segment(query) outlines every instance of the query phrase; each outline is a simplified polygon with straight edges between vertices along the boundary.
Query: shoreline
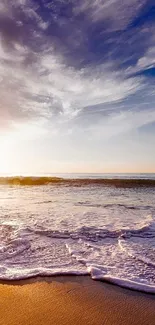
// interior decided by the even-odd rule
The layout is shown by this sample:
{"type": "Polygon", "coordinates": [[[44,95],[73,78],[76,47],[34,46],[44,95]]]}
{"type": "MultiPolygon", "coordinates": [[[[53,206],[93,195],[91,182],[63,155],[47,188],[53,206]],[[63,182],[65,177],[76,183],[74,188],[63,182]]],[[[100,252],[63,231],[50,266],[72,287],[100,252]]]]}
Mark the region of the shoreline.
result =
{"type": "Polygon", "coordinates": [[[104,278],[96,277],[91,277],[91,275],[90,274],[86,272],[86,274],[62,273],[57,273],[52,275],[42,276],[41,275],[35,276],[37,275],[30,276],[26,278],[22,278],[14,280],[15,279],[10,279],[4,280],[0,279],[0,286],[1,284],[12,285],[23,285],[36,282],[45,282],[43,281],[50,283],[54,281],[54,279],[64,278],[66,279],[72,277],[79,278],[84,277],[84,278],[88,277],[92,281],[98,282],[118,287],[127,290],[143,294],[147,294],[155,296],[155,294],[154,287],[150,286],[148,289],[148,285],[137,283],[133,281],[124,279],[115,278],[111,278],[108,276],[104,278]],[[135,287],[133,285],[134,283],[135,287]]]}
{"type": "Polygon", "coordinates": [[[64,276],[44,277],[29,278],[31,279],[16,281],[0,281],[0,325],[13,325],[17,324],[22,325],[48,325],[52,324],[63,325],[67,324],[76,325],[84,324],[95,325],[100,325],[104,324],[109,325],[155,325],[155,295],[146,293],[139,292],[119,287],[120,286],[99,281],[94,281],[88,276],[72,276],[66,275],[64,276]]]}

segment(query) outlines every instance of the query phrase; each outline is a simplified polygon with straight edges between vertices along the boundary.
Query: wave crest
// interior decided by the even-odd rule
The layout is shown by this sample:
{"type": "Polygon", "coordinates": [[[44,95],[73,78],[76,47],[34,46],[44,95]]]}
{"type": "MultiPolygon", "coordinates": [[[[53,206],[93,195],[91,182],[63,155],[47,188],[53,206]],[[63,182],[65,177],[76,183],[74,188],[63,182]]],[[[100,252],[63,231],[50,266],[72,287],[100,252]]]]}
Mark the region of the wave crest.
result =
{"type": "Polygon", "coordinates": [[[16,176],[14,177],[0,177],[0,184],[3,185],[10,185],[31,186],[38,186],[51,184],[55,185],[78,186],[82,186],[97,185],[106,186],[125,187],[155,187],[155,179],[134,179],[136,178],[130,179],[120,179],[116,178],[112,179],[94,178],[72,179],[63,178],[55,177],[30,177],[16,176]]]}

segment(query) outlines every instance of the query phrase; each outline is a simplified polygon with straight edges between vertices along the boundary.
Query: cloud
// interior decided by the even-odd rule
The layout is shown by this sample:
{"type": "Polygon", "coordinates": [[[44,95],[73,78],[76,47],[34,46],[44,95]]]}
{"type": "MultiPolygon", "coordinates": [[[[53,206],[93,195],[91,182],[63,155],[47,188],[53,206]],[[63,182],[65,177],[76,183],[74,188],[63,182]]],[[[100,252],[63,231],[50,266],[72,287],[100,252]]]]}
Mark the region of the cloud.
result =
{"type": "Polygon", "coordinates": [[[154,47],[150,47],[143,57],[140,58],[137,63],[137,69],[142,70],[151,68],[155,66],[155,47],[153,46],[154,47]]]}
{"type": "Polygon", "coordinates": [[[83,11],[89,14],[90,18],[94,21],[98,21],[109,20],[108,29],[112,31],[113,30],[118,30],[125,29],[128,24],[132,22],[133,18],[133,17],[137,16],[142,8],[143,8],[144,4],[146,4],[147,0],[131,0],[130,2],[119,0],[89,0],[84,1],[79,2],[81,5],[76,8],[76,11],[83,11]]]}
{"type": "Polygon", "coordinates": [[[133,109],[132,105],[128,107],[128,109],[120,107],[117,103],[115,109],[113,109],[113,106],[109,107],[105,110],[105,114],[103,114],[103,110],[99,110],[95,114],[92,109],[90,113],[84,111],[74,120],[74,124],[70,125],[67,127],[73,135],[79,137],[81,133],[85,139],[85,137],[91,141],[98,141],[100,142],[105,141],[111,138],[115,138],[120,135],[133,133],[141,128],[145,127],[145,130],[148,125],[148,129],[150,124],[155,122],[155,111],[153,106],[148,109],[141,110],[139,106],[133,109]]]}
{"type": "MultiPolygon", "coordinates": [[[[154,32],[150,36],[149,22],[145,21],[134,27],[135,20],[140,17],[146,6],[146,1],[133,0],[129,3],[118,0],[104,1],[74,1],[70,0],[40,1],[27,0],[9,1],[2,0],[0,7],[0,127],[15,123],[26,123],[31,120],[46,121],[60,121],[67,123],[81,117],[88,119],[92,123],[97,120],[99,107],[102,124],[106,120],[108,132],[112,132],[110,121],[104,116],[108,114],[113,124],[121,117],[120,108],[127,99],[137,95],[141,90],[145,91],[145,77],[135,76],[134,72],[154,64],[153,58],[154,54],[153,41],[154,32]],[[115,118],[110,114],[115,111],[115,118]],[[94,111],[91,116],[90,111],[94,111]]],[[[124,107],[124,115],[131,117],[124,107]]],[[[120,122],[126,124],[125,117],[120,122]]]]}
{"type": "Polygon", "coordinates": [[[82,69],[77,71],[75,68],[66,66],[63,62],[63,58],[57,56],[53,53],[47,54],[46,51],[40,54],[34,53],[27,48],[15,43],[13,50],[9,53],[5,50],[1,41],[0,61],[4,63],[0,65],[1,81],[1,88],[0,92],[1,98],[1,114],[2,118],[10,119],[17,118],[26,118],[35,115],[49,118],[58,114],[63,115],[69,119],[73,117],[86,106],[95,105],[102,103],[111,103],[118,101],[135,92],[140,85],[139,79],[121,79],[119,73],[107,70],[105,65],[99,67],[82,69]],[[25,68],[25,60],[34,56],[34,61],[25,68]],[[10,95],[7,96],[8,90],[10,95]]]}

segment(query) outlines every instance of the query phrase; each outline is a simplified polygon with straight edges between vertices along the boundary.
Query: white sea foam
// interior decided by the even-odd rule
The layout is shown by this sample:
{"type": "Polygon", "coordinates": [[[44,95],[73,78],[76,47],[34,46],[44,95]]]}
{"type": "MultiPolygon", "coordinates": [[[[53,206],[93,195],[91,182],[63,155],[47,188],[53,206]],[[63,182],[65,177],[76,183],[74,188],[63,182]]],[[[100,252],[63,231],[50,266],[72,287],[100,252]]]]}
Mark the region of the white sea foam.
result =
{"type": "Polygon", "coordinates": [[[88,266],[88,271],[90,272],[92,279],[96,280],[100,280],[115,284],[125,288],[132,289],[139,291],[142,291],[148,293],[155,293],[155,285],[151,285],[140,282],[138,282],[127,279],[111,276],[103,273],[102,270],[99,269],[95,267],[90,266],[89,268],[88,266]]]}
{"type": "Polygon", "coordinates": [[[61,274],[73,274],[82,275],[89,274],[95,280],[108,281],[127,288],[148,292],[155,293],[155,261],[154,256],[155,222],[154,218],[155,214],[155,192],[151,189],[132,189],[104,188],[100,186],[78,187],[41,186],[37,188],[21,187],[0,187],[1,210],[0,221],[0,279],[14,280],[37,276],[51,276],[61,274]]]}

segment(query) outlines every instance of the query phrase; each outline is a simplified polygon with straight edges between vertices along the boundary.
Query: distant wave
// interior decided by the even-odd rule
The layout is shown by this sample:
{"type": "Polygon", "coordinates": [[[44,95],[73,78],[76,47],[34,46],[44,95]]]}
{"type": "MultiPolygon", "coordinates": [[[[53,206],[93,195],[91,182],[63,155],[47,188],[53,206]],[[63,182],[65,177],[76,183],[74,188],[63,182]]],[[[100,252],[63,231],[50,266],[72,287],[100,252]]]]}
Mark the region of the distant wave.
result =
{"type": "Polygon", "coordinates": [[[54,177],[32,177],[14,176],[16,177],[12,176],[14,177],[0,177],[0,184],[3,185],[3,184],[10,185],[22,185],[24,186],[39,185],[37,186],[41,185],[62,183],[64,180],[62,178],[54,177]]]}
{"type": "Polygon", "coordinates": [[[23,177],[17,176],[15,177],[0,177],[0,184],[3,185],[11,185],[32,186],[38,186],[51,184],[52,185],[57,185],[75,186],[79,187],[82,186],[97,185],[106,186],[125,187],[155,187],[155,179],[134,179],[136,178],[129,179],[123,178],[125,179],[120,179],[116,178],[112,179],[94,178],[72,179],[63,178],[55,177],[23,177]]]}

